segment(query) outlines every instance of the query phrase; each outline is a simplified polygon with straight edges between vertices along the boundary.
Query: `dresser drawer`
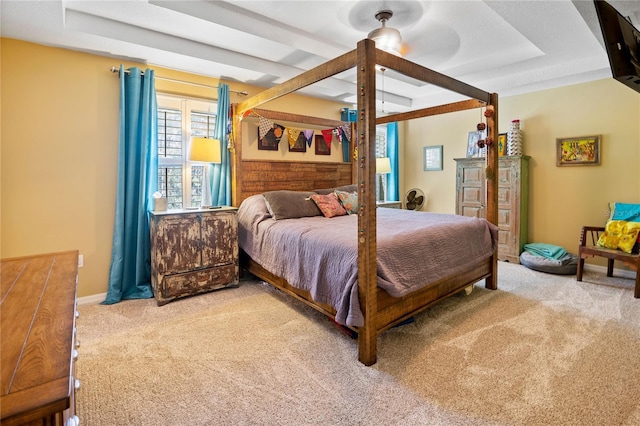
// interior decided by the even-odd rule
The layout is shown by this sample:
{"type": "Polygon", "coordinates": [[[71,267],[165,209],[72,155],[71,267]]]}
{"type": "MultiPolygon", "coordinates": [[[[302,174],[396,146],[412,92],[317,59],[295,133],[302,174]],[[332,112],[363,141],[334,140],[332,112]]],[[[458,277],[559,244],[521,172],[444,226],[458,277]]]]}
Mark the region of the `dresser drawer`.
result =
{"type": "Polygon", "coordinates": [[[238,266],[234,264],[206,268],[188,272],[169,275],[164,276],[161,285],[161,293],[157,297],[159,302],[165,299],[171,299],[222,288],[231,285],[238,285],[238,266]]]}

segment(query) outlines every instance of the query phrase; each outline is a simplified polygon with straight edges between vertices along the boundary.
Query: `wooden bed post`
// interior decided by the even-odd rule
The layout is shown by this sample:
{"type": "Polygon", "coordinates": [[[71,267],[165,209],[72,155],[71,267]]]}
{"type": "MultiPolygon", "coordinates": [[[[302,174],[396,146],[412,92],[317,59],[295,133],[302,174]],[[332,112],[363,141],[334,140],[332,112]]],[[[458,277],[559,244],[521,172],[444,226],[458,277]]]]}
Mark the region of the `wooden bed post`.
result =
{"type": "Polygon", "coordinates": [[[375,191],[376,88],[375,72],[376,57],[375,42],[367,38],[357,43],[357,106],[358,110],[357,143],[358,155],[356,161],[359,208],[358,215],[358,289],[360,305],[364,316],[364,325],[358,329],[358,339],[359,361],[366,365],[373,365],[377,359],[377,329],[376,318],[377,304],[376,225],[377,221],[375,191]]]}
{"type": "MultiPolygon", "coordinates": [[[[493,138],[494,143],[487,150],[487,166],[486,170],[487,188],[487,202],[486,219],[493,224],[497,225],[498,221],[498,149],[497,145],[498,137],[498,95],[491,92],[489,104],[486,111],[494,111],[490,116],[487,112],[487,136],[493,138]]],[[[493,268],[493,272],[490,277],[487,277],[485,281],[485,287],[493,290],[497,289],[497,246],[492,257],[493,268]]]]}
{"type": "MultiPolygon", "coordinates": [[[[358,360],[368,366],[377,362],[377,337],[378,333],[423,310],[432,304],[484,278],[486,288],[497,289],[497,247],[489,261],[484,260],[470,265],[467,273],[441,279],[433,288],[425,288],[398,299],[377,288],[377,221],[375,181],[375,142],[376,124],[399,121],[474,108],[485,107],[494,113],[487,115],[488,134],[496,142],[487,152],[487,220],[497,225],[498,213],[497,173],[498,167],[497,141],[498,137],[498,95],[489,93],[437,72],[375,48],[375,42],[366,38],[358,43],[357,48],[323,64],[262,92],[234,106],[232,150],[232,203],[237,206],[247,196],[273,189],[293,189],[289,186],[257,189],[252,178],[272,168],[263,167],[263,162],[242,158],[242,117],[260,105],[357,66],[357,127],[352,123],[351,165],[333,169],[340,170],[333,179],[350,180],[357,185],[358,199],[358,296],[365,323],[358,330],[358,360]],[[376,118],[376,65],[393,70],[408,77],[452,91],[470,98],[459,102],[376,118]]],[[[249,270],[278,288],[326,314],[335,317],[336,312],[333,307],[312,300],[311,294],[291,286],[284,278],[275,275],[248,258],[249,270]]],[[[319,187],[311,178],[301,190],[310,190],[319,187]]],[[[282,162],[292,168],[294,163],[273,161],[275,167],[282,162]]],[[[290,179],[278,181],[290,183],[290,179]]]]}

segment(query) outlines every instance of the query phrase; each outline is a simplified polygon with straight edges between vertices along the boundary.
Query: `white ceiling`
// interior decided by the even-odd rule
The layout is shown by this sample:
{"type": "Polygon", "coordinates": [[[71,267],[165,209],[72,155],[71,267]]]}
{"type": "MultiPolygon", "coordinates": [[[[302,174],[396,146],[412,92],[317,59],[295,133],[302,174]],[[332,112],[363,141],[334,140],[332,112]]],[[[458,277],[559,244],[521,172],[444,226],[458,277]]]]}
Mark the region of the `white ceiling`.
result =
{"type": "MultiPolygon", "coordinates": [[[[412,1],[343,0],[335,1],[171,1],[153,0],[97,1],[54,0],[40,1],[1,0],[1,36],[113,57],[115,66],[119,60],[129,60],[266,87],[279,83],[350,50],[373,29],[381,26],[374,16],[380,9],[390,9],[395,13],[386,25],[400,30],[406,50],[404,58],[490,92],[507,96],[610,77],[611,75],[592,0],[412,1]]],[[[384,88],[384,110],[388,112],[399,112],[458,100],[453,94],[388,71],[378,79],[378,89],[384,88]]],[[[306,94],[348,103],[355,102],[355,70],[345,72],[304,89],[306,94]]],[[[640,28],[640,0],[610,0],[611,4],[640,28]]],[[[383,97],[378,95],[380,108],[383,97]]]]}

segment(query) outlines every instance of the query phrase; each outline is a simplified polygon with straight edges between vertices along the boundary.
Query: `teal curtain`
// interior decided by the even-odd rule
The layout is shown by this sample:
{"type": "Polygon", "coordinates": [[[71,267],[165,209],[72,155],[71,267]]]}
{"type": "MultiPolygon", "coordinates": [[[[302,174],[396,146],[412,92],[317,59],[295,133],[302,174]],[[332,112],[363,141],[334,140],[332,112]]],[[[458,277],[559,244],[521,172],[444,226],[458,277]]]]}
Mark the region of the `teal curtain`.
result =
{"type": "Polygon", "coordinates": [[[120,97],[117,184],[112,252],[107,295],[102,304],[112,304],[127,299],[153,298],[150,282],[150,237],[148,211],[152,210],[152,195],[157,189],[158,164],[157,159],[157,104],[153,70],[146,69],[143,74],[138,68],[130,68],[127,74],[121,64],[120,69],[120,97]]]}
{"type": "Polygon", "coordinates": [[[229,86],[220,82],[218,89],[218,96],[217,111],[215,131],[215,139],[219,140],[221,144],[221,164],[211,164],[209,170],[212,205],[231,205],[231,161],[229,149],[228,150],[231,121],[230,112],[230,107],[229,86]]]}
{"type": "Polygon", "coordinates": [[[388,123],[387,128],[387,154],[390,159],[391,167],[391,172],[388,176],[388,189],[387,200],[394,201],[400,201],[399,186],[399,172],[398,125],[396,121],[392,123],[388,123]]]}

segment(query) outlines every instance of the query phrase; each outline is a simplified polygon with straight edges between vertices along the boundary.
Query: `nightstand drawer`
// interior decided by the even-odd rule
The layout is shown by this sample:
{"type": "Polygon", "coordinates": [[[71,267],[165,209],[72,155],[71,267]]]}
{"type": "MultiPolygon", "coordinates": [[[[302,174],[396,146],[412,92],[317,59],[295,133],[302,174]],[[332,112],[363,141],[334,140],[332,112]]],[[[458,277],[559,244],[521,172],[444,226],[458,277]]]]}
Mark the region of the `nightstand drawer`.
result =
{"type": "Polygon", "coordinates": [[[165,303],[175,298],[186,296],[217,289],[227,287],[238,284],[238,266],[234,264],[196,270],[187,272],[164,276],[161,284],[162,290],[161,294],[156,294],[159,304],[165,303]]]}

